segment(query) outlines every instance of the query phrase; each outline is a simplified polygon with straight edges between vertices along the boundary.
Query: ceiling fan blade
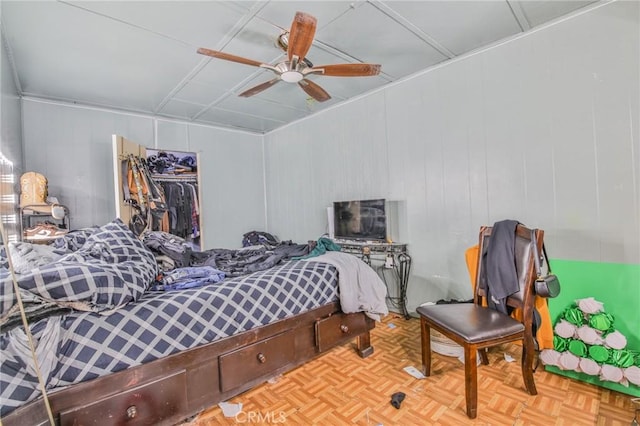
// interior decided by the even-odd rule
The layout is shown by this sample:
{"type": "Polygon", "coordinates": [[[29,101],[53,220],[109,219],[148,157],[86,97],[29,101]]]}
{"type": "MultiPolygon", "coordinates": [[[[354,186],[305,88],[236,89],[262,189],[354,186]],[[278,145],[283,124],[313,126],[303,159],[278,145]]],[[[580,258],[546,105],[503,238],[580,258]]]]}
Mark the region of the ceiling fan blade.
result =
{"type": "Polygon", "coordinates": [[[249,97],[257,94],[265,90],[280,81],[280,77],[276,77],[276,78],[260,84],[247,90],[237,96],[245,97],[249,97]]]}
{"type": "Polygon", "coordinates": [[[319,102],[323,102],[331,99],[331,96],[323,89],[315,83],[307,79],[303,79],[297,83],[306,93],[319,102]]]}
{"type": "Polygon", "coordinates": [[[263,64],[257,61],[237,56],[225,53],[204,48],[200,48],[196,51],[200,54],[210,56],[216,58],[248,65],[259,67],[263,64]]]}
{"type": "Polygon", "coordinates": [[[352,77],[363,76],[374,76],[380,74],[381,65],[377,64],[370,64],[358,63],[356,64],[336,64],[330,65],[314,66],[311,70],[325,70],[320,74],[327,76],[352,77]]]}
{"type": "Polygon", "coordinates": [[[297,56],[300,61],[304,59],[310,48],[315,34],[317,22],[316,18],[311,15],[301,12],[297,12],[292,23],[288,39],[288,48],[287,50],[288,58],[291,62],[293,56],[297,56]]]}

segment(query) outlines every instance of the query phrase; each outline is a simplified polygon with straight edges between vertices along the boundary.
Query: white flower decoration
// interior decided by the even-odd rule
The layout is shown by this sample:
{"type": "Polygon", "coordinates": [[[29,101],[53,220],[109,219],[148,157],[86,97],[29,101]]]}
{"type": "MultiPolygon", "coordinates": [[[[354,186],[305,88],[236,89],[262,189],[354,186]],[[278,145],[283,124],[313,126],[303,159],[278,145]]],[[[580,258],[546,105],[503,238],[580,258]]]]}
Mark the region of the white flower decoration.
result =
{"type": "Polygon", "coordinates": [[[581,299],[576,301],[578,306],[581,311],[587,314],[594,314],[603,311],[603,303],[597,301],[591,297],[589,298],[581,299]]]}

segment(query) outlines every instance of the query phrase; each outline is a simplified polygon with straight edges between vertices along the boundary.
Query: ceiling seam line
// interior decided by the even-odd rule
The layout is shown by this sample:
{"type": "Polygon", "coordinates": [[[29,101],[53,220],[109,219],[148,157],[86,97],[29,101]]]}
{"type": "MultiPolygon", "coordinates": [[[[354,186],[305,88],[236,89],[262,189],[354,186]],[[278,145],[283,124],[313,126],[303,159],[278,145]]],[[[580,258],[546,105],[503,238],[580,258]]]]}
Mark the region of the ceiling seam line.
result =
{"type": "Polygon", "coordinates": [[[529,31],[532,27],[520,3],[513,3],[512,0],[505,0],[513,16],[517,22],[522,32],[529,31]]]}
{"type": "Polygon", "coordinates": [[[239,127],[219,126],[191,121],[184,119],[172,117],[165,117],[143,112],[129,111],[112,107],[101,106],[81,103],[76,101],[65,101],[49,99],[35,96],[23,95],[21,99],[28,101],[46,104],[57,105],[74,108],[99,111],[107,112],[115,114],[128,115],[148,119],[183,124],[193,125],[226,131],[230,131],[246,133],[253,135],[260,135],[265,132],[250,131],[239,127]]]}
{"type": "Polygon", "coordinates": [[[457,56],[456,54],[438,42],[432,37],[407,20],[389,6],[377,0],[367,0],[371,5],[408,30],[447,58],[451,59],[457,56]]]}
{"type": "Polygon", "coordinates": [[[246,116],[263,120],[274,121],[272,122],[286,123],[284,121],[272,118],[268,118],[264,116],[255,115],[250,113],[245,113],[225,108],[215,108],[218,110],[237,114],[241,114],[246,116]]]}
{"type": "Polygon", "coordinates": [[[239,89],[245,85],[256,77],[263,73],[261,69],[251,74],[217,98],[202,109],[192,117],[193,120],[197,119],[208,110],[216,105],[226,99],[233,94],[239,89]]]}
{"type": "Polygon", "coordinates": [[[206,58],[203,58],[192,70],[188,72],[186,76],[172,89],[154,109],[154,113],[160,112],[172,98],[181,90],[206,66],[208,62],[206,58]]]}
{"type": "MultiPolygon", "coordinates": [[[[198,65],[197,65],[172,89],[165,97],[156,108],[155,112],[159,111],[181,90],[198,74],[211,62],[212,58],[203,58],[198,65]]],[[[256,7],[248,14],[242,16],[216,46],[216,49],[220,50],[227,46],[246,26],[256,15],[260,11],[266,6],[266,2],[262,7],[256,7]]],[[[195,119],[208,108],[207,108],[198,112],[192,119],[195,119]]]]}
{"type": "Polygon", "coordinates": [[[144,31],[178,43],[188,46],[193,47],[193,45],[187,42],[167,35],[136,24],[101,13],[63,0],[57,0],[58,2],[67,6],[73,7],[83,11],[125,25],[129,27],[144,31]]]}

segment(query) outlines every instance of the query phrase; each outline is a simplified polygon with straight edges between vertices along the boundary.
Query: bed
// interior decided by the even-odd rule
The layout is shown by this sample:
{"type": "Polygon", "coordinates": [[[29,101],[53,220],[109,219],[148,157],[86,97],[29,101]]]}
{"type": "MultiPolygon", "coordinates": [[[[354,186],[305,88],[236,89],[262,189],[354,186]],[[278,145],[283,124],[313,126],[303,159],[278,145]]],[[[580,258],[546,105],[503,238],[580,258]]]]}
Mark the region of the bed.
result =
{"type": "MultiPolygon", "coordinates": [[[[100,418],[100,424],[142,423],[147,424],[174,424],[306,362],[333,347],[355,339],[355,349],[364,358],[373,352],[369,333],[378,317],[386,313],[384,286],[364,263],[349,255],[338,253],[311,259],[286,261],[268,269],[202,286],[174,291],[149,291],[150,285],[158,272],[155,256],[118,219],[82,237],[65,241],[59,258],[18,276],[18,281],[31,318],[30,328],[36,342],[36,352],[55,421],[60,425],[93,423],[100,418]]],[[[2,425],[48,424],[48,417],[22,327],[6,319],[15,316],[15,298],[8,275],[5,271],[1,283],[0,306],[4,320],[0,335],[0,389],[2,425]]]]}

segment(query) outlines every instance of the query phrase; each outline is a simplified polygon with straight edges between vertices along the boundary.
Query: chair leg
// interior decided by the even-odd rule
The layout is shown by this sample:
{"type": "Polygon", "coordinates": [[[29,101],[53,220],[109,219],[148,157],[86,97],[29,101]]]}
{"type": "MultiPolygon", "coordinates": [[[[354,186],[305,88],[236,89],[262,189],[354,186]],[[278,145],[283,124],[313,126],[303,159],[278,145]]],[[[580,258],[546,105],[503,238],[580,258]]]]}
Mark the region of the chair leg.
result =
{"type": "Polygon", "coordinates": [[[484,348],[479,351],[481,359],[482,364],[484,365],[488,365],[489,363],[487,352],[487,348],[484,348]]]}
{"type": "Polygon", "coordinates": [[[533,365],[535,356],[535,352],[533,346],[533,342],[529,343],[524,340],[522,350],[522,359],[521,364],[524,383],[527,390],[530,395],[537,395],[537,390],[535,384],[533,373],[533,365]]]}
{"type": "Polygon", "coordinates": [[[477,350],[475,346],[471,345],[464,345],[465,369],[465,388],[466,408],[467,416],[472,419],[476,418],[477,414],[477,350]]]}
{"type": "Polygon", "coordinates": [[[431,353],[430,328],[425,319],[421,316],[421,336],[422,358],[422,373],[426,376],[430,376],[431,368],[431,353]]]}

